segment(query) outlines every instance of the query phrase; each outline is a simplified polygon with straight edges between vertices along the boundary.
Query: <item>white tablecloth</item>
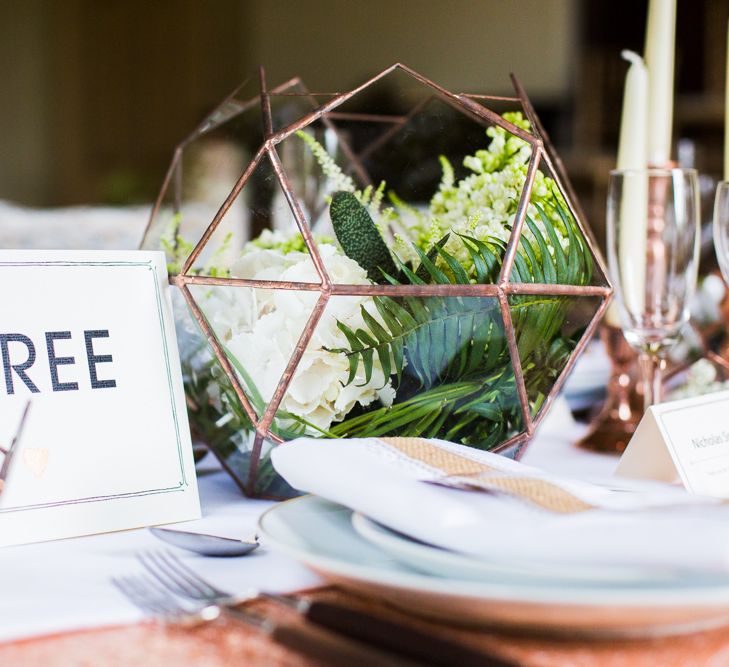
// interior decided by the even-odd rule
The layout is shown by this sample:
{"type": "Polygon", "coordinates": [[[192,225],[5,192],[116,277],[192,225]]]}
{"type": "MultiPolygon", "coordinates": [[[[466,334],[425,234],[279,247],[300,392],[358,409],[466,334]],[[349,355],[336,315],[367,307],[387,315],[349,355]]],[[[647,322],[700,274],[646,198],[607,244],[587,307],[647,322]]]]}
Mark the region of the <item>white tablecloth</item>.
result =
{"type": "MultiPolygon", "coordinates": [[[[143,616],[110,583],[110,577],[142,571],[134,555],[141,550],[158,549],[165,546],[144,529],[10,548],[0,549],[0,641],[64,631],[129,623],[140,620],[143,616]]],[[[251,587],[278,592],[294,591],[322,583],[316,575],[284,556],[272,553],[262,547],[246,558],[218,559],[184,555],[199,572],[224,589],[242,591],[251,587]]],[[[530,447],[524,459],[528,463],[572,475],[602,475],[610,473],[616,462],[616,458],[577,450],[572,444],[582,433],[585,427],[574,424],[564,403],[558,402],[542,430],[530,447]]],[[[222,471],[201,475],[199,482],[203,511],[202,520],[185,524],[186,529],[228,536],[245,538],[254,534],[257,518],[272,503],[242,498],[237,488],[222,471]]]]}
{"type": "MultiPolygon", "coordinates": [[[[122,596],[110,582],[110,577],[144,572],[134,556],[138,551],[169,548],[145,530],[130,531],[0,549],[0,641],[70,630],[133,623],[144,616],[122,596]]],[[[245,558],[205,558],[176,552],[184,558],[188,558],[195,569],[224,589],[239,591],[252,587],[274,592],[285,592],[317,585],[320,581],[317,576],[289,559],[260,549],[245,558]]],[[[186,529],[233,537],[247,538],[254,535],[257,517],[273,503],[243,498],[235,485],[224,472],[216,472],[199,478],[203,515],[201,520],[184,524],[186,529]]]]}
{"type": "Polygon", "coordinates": [[[136,249],[141,241],[151,210],[151,205],[127,207],[82,206],[50,209],[26,208],[0,199],[0,248],[85,249],[136,249]]]}

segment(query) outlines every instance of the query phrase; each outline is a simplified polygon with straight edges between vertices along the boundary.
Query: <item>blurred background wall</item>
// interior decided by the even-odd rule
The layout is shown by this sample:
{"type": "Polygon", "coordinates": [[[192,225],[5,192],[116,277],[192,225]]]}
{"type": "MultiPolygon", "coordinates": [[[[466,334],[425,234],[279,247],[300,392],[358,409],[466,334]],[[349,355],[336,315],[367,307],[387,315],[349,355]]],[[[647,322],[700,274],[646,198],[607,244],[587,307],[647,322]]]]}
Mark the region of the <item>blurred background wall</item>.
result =
{"type": "MultiPolygon", "coordinates": [[[[509,71],[517,72],[565,159],[589,212],[599,221],[604,204],[603,191],[614,157],[626,65],[618,55],[626,47],[642,52],[647,0],[403,0],[259,0],[0,0],[0,142],[0,198],[27,205],[53,206],[83,203],[132,203],[150,201],[158,189],[174,146],[192,129],[202,116],[263,62],[271,85],[298,73],[312,89],[344,90],[398,60],[457,92],[509,92],[509,71]]],[[[683,158],[718,176],[721,159],[725,31],[729,0],[679,0],[676,139],[683,139],[683,158]]]]}

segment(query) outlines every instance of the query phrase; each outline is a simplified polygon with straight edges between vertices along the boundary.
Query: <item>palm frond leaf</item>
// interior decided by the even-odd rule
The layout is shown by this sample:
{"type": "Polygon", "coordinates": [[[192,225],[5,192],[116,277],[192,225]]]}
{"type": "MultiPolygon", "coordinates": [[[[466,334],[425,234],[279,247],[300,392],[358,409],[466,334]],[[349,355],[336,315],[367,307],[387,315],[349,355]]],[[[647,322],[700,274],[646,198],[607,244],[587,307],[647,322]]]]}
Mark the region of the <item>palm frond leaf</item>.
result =
{"type": "MultiPolygon", "coordinates": [[[[374,364],[377,359],[386,379],[391,375],[398,390],[398,401],[392,406],[367,410],[332,427],[332,435],[401,435],[431,437],[444,437],[486,448],[496,445],[522,428],[519,402],[500,309],[496,298],[470,296],[388,297],[378,296],[373,299],[374,309],[362,306],[361,314],[368,331],[338,324],[350,347],[331,351],[346,355],[350,367],[348,382],[353,382],[363,367],[365,382],[372,377],[374,364]]],[[[556,198],[553,212],[536,205],[538,221],[528,216],[516,253],[510,281],[523,283],[585,285],[592,279],[592,258],[572,216],[556,198]]],[[[570,298],[545,295],[510,296],[510,308],[532,411],[540,408],[549,387],[573,349],[573,343],[561,334],[570,305],[570,298]]],[[[415,248],[420,265],[416,268],[397,261],[397,276],[385,275],[389,284],[492,284],[498,281],[507,245],[498,239],[480,240],[468,235],[456,236],[471,261],[467,268],[446,248],[447,236],[427,252],[415,248]]]]}

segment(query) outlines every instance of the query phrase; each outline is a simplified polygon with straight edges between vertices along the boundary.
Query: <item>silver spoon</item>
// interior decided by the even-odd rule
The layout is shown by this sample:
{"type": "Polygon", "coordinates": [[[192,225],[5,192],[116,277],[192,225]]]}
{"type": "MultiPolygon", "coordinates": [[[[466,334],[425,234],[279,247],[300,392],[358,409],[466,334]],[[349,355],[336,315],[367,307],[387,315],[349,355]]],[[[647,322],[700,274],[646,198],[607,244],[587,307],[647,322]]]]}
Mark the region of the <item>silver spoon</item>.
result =
{"type": "Polygon", "coordinates": [[[178,530],[168,528],[150,527],[150,532],[157,538],[174,546],[194,552],[204,556],[225,557],[244,556],[258,548],[259,543],[256,537],[253,541],[249,541],[178,530]]]}

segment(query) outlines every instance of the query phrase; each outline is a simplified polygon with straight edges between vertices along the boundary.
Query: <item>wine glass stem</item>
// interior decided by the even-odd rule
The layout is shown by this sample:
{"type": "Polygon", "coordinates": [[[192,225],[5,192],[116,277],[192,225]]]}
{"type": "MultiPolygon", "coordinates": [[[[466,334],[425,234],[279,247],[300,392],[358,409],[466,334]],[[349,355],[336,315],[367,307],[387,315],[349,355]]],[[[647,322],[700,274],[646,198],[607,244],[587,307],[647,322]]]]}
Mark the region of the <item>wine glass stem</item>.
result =
{"type": "Polygon", "coordinates": [[[662,398],[662,389],[663,371],[665,367],[665,358],[659,354],[647,352],[641,352],[640,359],[643,379],[644,391],[644,407],[646,411],[650,407],[661,402],[662,398]]]}

